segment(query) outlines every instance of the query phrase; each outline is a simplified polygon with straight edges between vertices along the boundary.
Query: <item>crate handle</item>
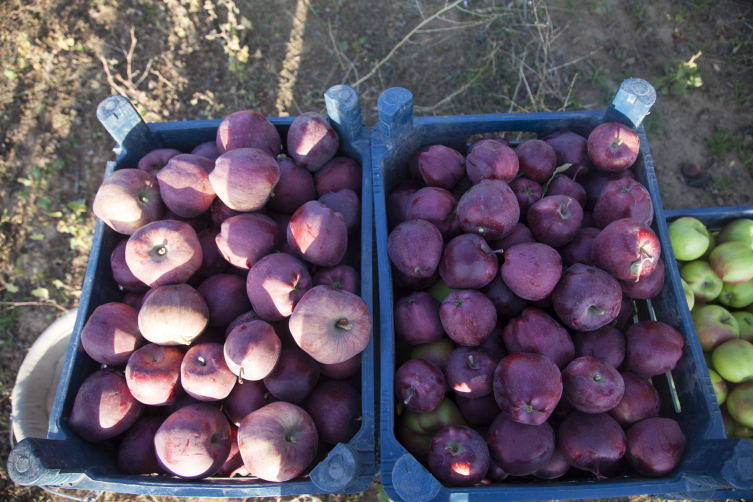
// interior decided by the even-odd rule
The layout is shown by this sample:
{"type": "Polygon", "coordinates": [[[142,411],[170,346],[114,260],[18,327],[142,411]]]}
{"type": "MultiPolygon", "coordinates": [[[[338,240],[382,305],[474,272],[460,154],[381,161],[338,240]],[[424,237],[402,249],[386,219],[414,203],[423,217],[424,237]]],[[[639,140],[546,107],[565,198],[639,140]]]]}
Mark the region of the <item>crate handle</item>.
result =
{"type": "Polygon", "coordinates": [[[128,161],[133,163],[135,168],[136,162],[148,152],[164,146],[160,138],[153,133],[128,98],[121,95],[113,95],[103,100],[97,107],[97,118],[105,128],[117,144],[114,150],[118,161],[128,157],[128,161]]]}
{"type": "Polygon", "coordinates": [[[382,141],[390,148],[394,147],[395,138],[409,135],[413,129],[413,95],[409,90],[399,87],[394,87],[386,90],[381,93],[378,98],[378,106],[379,120],[381,129],[382,141]]]}
{"type": "Polygon", "coordinates": [[[407,454],[399,458],[393,467],[392,474],[392,480],[393,486],[398,495],[404,500],[412,502],[429,502],[437,496],[440,490],[441,485],[433,475],[411,455],[407,454]]]}
{"type": "Polygon", "coordinates": [[[360,471],[360,464],[358,454],[349,446],[340,442],[328,453],[327,457],[314,468],[310,474],[311,481],[320,489],[325,493],[331,493],[340,492],[343,490],[359,477],[360,471]]]}
{"type": "Polygon", "coordinates": [[[748,491],[753,489],[753,443],[744,438],[729,438],[703,441],[700,448],[695,448],[694,453],[683,460],[684,464],[688,466],[685,481],[688,495],[692,496],[692,492],[696,492],[696,497],[700,494],[711,490],[726,489],[734,489],[748,491]]]}
{"type": "Polygon", "coordinates": [[[357,91],[348,85],[340,84],[329,88],[324,94],[328,115],[333,126],[340,137],[349,143],[354,144],[360,139],[363,126],[363,121],[359,97],[357,91]]]}
{"type": "Polygon", "coordinates": [[[630,78],[623,81],[605,113],[602,122],[619,122],[633,129],[637,129],[641,124],[644,118],[650,113],[650,109],[654,104],[657,97],[655,88],[648,82],[642,79],[636,78],[630,78]]]}
{"type": "Polygon", "coordinates": [[[23,486],[36,485],[56,485],[74,483],[82,479],[84,475],[82,471],[76,472],[75,466],[69,464],[75,461],[75,455],[71,454],[71,445],[61,441],[55,441],[37,438],[25,438],[12,449],[8,459],[8,475],[16,483],[23,486]]]}

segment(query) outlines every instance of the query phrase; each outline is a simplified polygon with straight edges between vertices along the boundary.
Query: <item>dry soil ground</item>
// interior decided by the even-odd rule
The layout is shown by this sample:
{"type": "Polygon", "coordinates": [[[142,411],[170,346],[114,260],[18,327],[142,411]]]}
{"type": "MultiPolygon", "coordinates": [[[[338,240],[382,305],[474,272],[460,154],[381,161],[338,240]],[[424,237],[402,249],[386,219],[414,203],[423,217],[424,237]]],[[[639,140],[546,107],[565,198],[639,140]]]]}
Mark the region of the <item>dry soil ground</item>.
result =
{"type": "MultiPolygon", "coordinates": [[[[652,81],[661,93],[646,124],[665,208],[752,204],[753,124],[750,117],[753,82],[753,9],[748,2],[729,0],[461,0],[450,2],[431,0],[370,1],[361,0],[5,0],[0,6],[0,301],[0,383],[0,458],[7,458],[11,391],[22,357],[43,329],[61,312],[76,306],[84,275],[93,226],[91,203],[114,145],[94,116],[97,104],[112,92],[128,95],[148,121],[218,118],[240,109],[254,109],[268,116],[294,115],[311,110],[324,113],[323,92],[332,85],[346,82],[358,89],[367,126],[377,122],[376,101],[381,91],[394,85],[413,91],[417,114],[446,115],[604,108],[623,79],[636,76],[652,81]],[[691,189],[678,170],[686,160],[699,163],[709,181],[691,189]]],[[[38,489],[18,487],[7,479],[4,462],[0,462],[0,499],[41,500],[54,498],[38,489]]],[[[100,500],[126,499],[109,493],[100,500]]],[[[374,487],[364,497],[375,498],[374,487]]]]}

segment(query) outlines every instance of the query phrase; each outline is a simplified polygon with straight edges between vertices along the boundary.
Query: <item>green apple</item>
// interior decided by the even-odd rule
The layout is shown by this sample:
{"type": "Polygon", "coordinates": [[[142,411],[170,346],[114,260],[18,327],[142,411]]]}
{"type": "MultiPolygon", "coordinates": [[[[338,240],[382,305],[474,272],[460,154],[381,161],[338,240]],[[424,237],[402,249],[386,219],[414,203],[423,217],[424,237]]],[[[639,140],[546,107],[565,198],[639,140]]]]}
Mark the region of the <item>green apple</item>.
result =
{"type": "Polygon", "coordinates": [[[723,283],[723,287],[718,299],[721,304],[733,308],[743,308],[753,303],[753,279],[742,283],[735,284],[727,283],[723,283]]]}
{"type": "Polygon", "coordinates": [[[693,309],[695,303],[695,299],[694,294],[692,290],[688,284],[683,278],[681,281],[683,288],[687,305],[689,310],[693,309]]]}
{"type": "Polygon", "coordinates": [[[731,313],[734,318],[738,321],[739,331],[738,338],[753,343],[753,313],[746,311],[736,311],[731,313]]]}
{"type": "Polygon", "coordinates": [[[693,308],[691,310],[691,315],[695,312],[708,305],[708,304],[704,302],[700,302],[696,301],[694,304],[693,308]]]}
{"type": "Polygon", "coordinates": [[[705,253],[698,259],[708,262],[710,255],[713,250],[717,245],[717,237],[719,232],[710,232],[709,235],[709,245],[705,253]]]}
{"type": "Polygon", "coordinates": [[[438,406],[432,411],[425,413],[417,413],[406,409],[398,419],[395,434],[402,445],[413,455],[420,460],[427,462],[431,441],[435,434],[444,428],[454,425],[469,425],[455,404],[449,398],[444,397],[438,406]]]}
{"type": "Polygon", "coordinates": [[[728,438],[734,437],[736,430],[736,423],[729,415],[724,409],[721,412],[726,433],[728,438]]]}
{"type": "Polygon", "coordinates": [[[753,279],[753,248],[744,243],[736,241],[731,241],[719,245],[713,250],[710,256],[710,264],[717,276],[725,282],[736,284],[745,282],[753,279]]]}
{"type": "MultiPolygon", "coordinates": [[[[450,354],[455,350],[456,346],[454,342],[446,335],[439,340],[434,342],[423,344],[418,344],[412,347],[410,354],[410,359],[423,359],[428,361],[440,368],[443,372],[445,371],[446,361],[450,354]]],[[[447,389],[450,390],[449,383],[446,381],[447,389]]]]}
{"type": "Polygon", "coordinates": [[[753,249],[753,220],[745,218],[734,220],[725,225],[719,233],[718,242],[723,243],[733,241],[743,242],[753,249]]]}
{"type": "Polygon", "coordinates": [[[428,292],[431,295],[441,303],[442,303],[447,296],[452,292],[452,288],[448,288],[442,279],[443,278],[438,278],[436,282],[431,286],[424,291],[428,292]]]}
{"type": "Polygon", "coordinates": [[[712,354],[711,352],[703,352],[705,362],[708,369],[711,370],[713,369],[713,365],[712,354]]]}
{"type": "Polygon", "coordinates": [[[735,428],[734,437],[739,437],[749,439],[753,436],[753,428],[748,427],[739,423],[735,423],[735,428]]]}
{"type": "Polygon", "coordinates": [[[718,277],[708,262],[698,260],[685,264],[680,271],[681,278],[688,284],[694,295],[696,301],[705,302],[711,301],[717,298],[721,292],[723,285],[722,279],[718,277]]]}
{"type": "Polygon", "coordinates": [[[709,367],[709,372],[714,389],[717,401],[719,405],[723,404],[727,397],[728,393],[728,389],[726,383],[722,378],[717,372],[710,368],[709,367]]]}
{"type": "Polygon", "coordinates": [[[715,370],[724,380],[733,383],[745,382],[753,379],[753,344],[743,340],[735,339],[721,344],[713,351],[712,358],[715,370]]]}
{"type": "Polygon", "coordinates": [[[727,403],[727,409],[730,415],[738,424],[753,428],[753,382],[746,382],[736,387],[729,393],[727,403]]]}
{"type": "Polygon", "coordinates": [[[694,260],[700,257],[707,250],[709,243],[709,233],[704,225],[697,219],[690,217],[680,217],[669,225],[669,235],[673,251],[676,258],[680,260],[687,261],[694,260]]]}

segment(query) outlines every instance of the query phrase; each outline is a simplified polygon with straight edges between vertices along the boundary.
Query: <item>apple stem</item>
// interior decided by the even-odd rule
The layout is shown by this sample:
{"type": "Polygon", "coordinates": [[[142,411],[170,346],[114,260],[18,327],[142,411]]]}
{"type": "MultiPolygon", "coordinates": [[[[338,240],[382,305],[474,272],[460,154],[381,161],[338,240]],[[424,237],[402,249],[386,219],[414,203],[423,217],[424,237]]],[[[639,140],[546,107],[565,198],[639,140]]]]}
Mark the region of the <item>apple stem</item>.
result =
{"type": "Polygon", "coordinates": [[[602,376],[601,375],[597,373],[593,378],[594,381],[597,382],[601,381],[602,380],[602,376]]]}
{"type": "Polygon", "coordinates": [[[270,198],[272,198],[276,196],[274,192],[271,192],[270,194],[270,198]]]}
{"type": "Polygon", "coordinates": [[[142,196],[139,197],[139,201],[143,203],[147,203],[148,202],[148,198],[142,195],[142,196]]]}
{"type": "Polygon", "coordinates": [[[468,358],[470,363],[469,366],[472,369],[478,369],[479,367],[479,365],[476,361],[475,363],[472,355],[469,355],[468,358]]]}
{"type": "Polygon", "coordinates": [[[360,416],[351,420],[358,422],[362,422],[362,417],[361,418],[360,416]]]}
{"type": "Polygon", "coordinates": [[[418,266],[414,268],[413,271],[415,273],[419,273],[420,271],[420,266],[419,268],[418,266]]]}
{"type": "Polygon", "coordinates": [[[617,148],[617,147],[621,146],[624,141],[624,139],[620,137],[621,138],[615,138],[617,139],[613,140],[612,145],[613,148],[617,148]]]}
{"type": "Polygon", "coordinates": [[[166,252],[166,248],[163,246],[158,249],[157,254],[160,256],[164,256],[166,252]]]}
{"type": "Polygon", "coordinates": [[[483,228],[479,228],[479,233],[484,233],[484,229],[483,228]]]}
{"type": "Polygon", "coordinates": [[[491,251],[494,253],[504,253],[504,249],[500,249],[496,250],[491,251]]]}
{"type": "Polygon", "coordinates": [[[288,436],[286,439],[287,441],[295,444],[297,441],[295,437],[293,436],[288,436]]]}
{"type": "Polygon", "coordinates": [[[640,249],[640,257],[639,261],[633,263],[631,267],[631,273],[633,270],[633,268],[637,266],[637,269],[635,273],[636,278],[635,282],[639,282],[640,277],[644,263],[647,261],[653,263],[654,257],[647,253],[642,246],[640,249]]]}
{"type": "Polygon", "coordinates": [[[568,198],[568,199],[563,210],[563,214],[567,210],[569,206],[573,201],[573,199],[572,198],[568,198]]]}
{"type": "Polygon", "coordinates": [[[242,375],[243,371],[243,367],[240,367],[239,369],[238,380],[238,384],[243,384],[243,380],[242,375]]]}
{"type": "Polygon", "coordinates": [[[404,401],[404,404],[407,405],[411,399],[415,394],[415,389],[412,387],[410,387],[407,391],[407,397],[404,401]]]}
{"type": "Polygon", "coordinates": [[[201,356],[198,357],[198,361],[202,366],[206,366],[206,362],[204,358],[201,356]]]}
{"type": "Polygon", "coordinates": [[[349,323],[347,319],[341,319],[336,323],[336,327],[343,329],[347,331],[351,330],[353,328],[353,324],[349,323]]]}
{"type": "Polygon", "coordinates": [[[453,446],[449,445],[445,447],[445,450],[450,452],[451,454],[456,455],[458,452],[457,448],[453,446]]]}

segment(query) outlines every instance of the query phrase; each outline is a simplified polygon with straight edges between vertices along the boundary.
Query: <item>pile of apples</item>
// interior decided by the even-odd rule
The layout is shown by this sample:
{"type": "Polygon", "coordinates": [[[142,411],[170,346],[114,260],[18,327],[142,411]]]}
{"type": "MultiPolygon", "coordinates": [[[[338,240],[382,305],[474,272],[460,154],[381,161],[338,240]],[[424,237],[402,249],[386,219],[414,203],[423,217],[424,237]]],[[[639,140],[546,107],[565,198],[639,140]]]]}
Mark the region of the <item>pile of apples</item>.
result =
{"type": "Polygon", "coordinates": [[[680,217],[669,225],[671,243],[679,267],[686,298],[720,406],[728,437],[753,438],[753,352],[753,220],[745,218],[731,220],[718,232],[710,232],[698,219],[691,217],[680,217]]]}
{"type": "Polygon", "coordinates": [[[395,433],[401,444],[440,480],[454,487],[525,477],[556,479],[572,469],[592,472],[599,478],[622,476],[630,467],[645,475],[660,476],[672,472],[681,459],[687,441],[676,421],[659,417],[660,399],[649,378],[675,368],[685,342],[678,330],[658,321],[640,321],[622,331],[633,310],[632,299],[651,299],[662,290],[664,271],[659,240],[650,227],[654,217],[651,197],[630,170],[640,151],[637,133],[616,122],[597,126],[587,139],[573,132],[559,132],[542,139],[525,141],[513,149],[505,138],[486,137],[471,144],[466,155],[441,145],[422,147],[409,159],[410,178],[398,184],[388,197],[388,247],[396,296],[394,315],[398,368],[395,375],[396,419],[395,433]]]}
{"type": "Polygon", "coordinates": [[[111,255],[113,279],[127,292],[123,301],[97,306],[80,333],[85,353],[104,366],[87,378],[77,392],[68,426],[85,441],[98,442],[115,438],[120,466],[128,474],[168,474],[192,480],[212,476],[253,476],[278,483],[308,473],[336,443],[348,442],[361,427],[360,354],[370,341],[372,321],[365,302],[360,298],[359,243],[361,168],[352,158],[334,157],[339,147],[339,137],[323,116],[306,112],[294,120],[287,135],[287,156],[280,156],[281,138],[274,125],[255,111],[242,111],[231,114],[220,123],[215,141],[196,146],[190,155],[169,149],[154,150],[140,160],[136,169],[119,169],[104,179],[93,204],[95,214],[123,237],[111,255]]]}

